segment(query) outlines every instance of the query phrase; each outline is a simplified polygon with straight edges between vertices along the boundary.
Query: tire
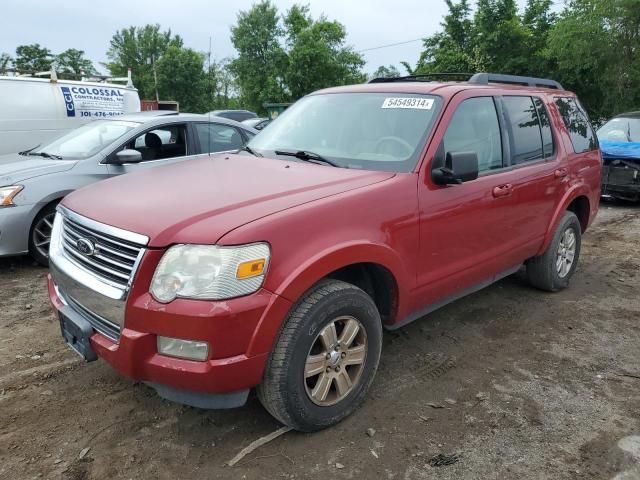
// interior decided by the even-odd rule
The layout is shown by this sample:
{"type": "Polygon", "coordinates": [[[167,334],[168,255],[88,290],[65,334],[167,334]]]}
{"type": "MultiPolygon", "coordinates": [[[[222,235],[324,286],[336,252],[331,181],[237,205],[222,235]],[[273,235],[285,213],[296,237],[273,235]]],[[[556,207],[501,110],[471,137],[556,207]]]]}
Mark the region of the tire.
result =
{"type": "Polygon", "coordinates": [[[573,212],[567,211],[559,223],[553,238],[543,255],[530,259],[527,263],[526,268],[528,279],[531,285],[544,291],[555,292],[567,288],[578,264],[581,246],[581,226],[577,217],[573,212]],[[566,263],[573,247],[573,258],[570,265],[566,263]],[[562,262],[560,260],[561,248],[564,248],[565,256],[562,262]],[[573,234],[574,243],[572,248],[569,240],[573,234]]]}
{"type": "Polygon", "coordinates": [[[258,397],[269,413],[282,423],[297,430],[307,432],[316,431],[336,424],[349,415],[362,403],[373,380],[379,363],[382,343],[382,325],[379,313],[372,299],[362,290],[351,284],[334,280],[323,280],[306,293],[302,299],[295,305],[281,328],[278,338],[268,360],[263,381],[257,388],[258,397]],[[343,340],[343,345],[331,350],[323,350],[331,329],[331,324],[335,325],[334,336],[339,344],[343,340]],[[356,357],[360,358],[363,343],[365,351],[361,365],[349,365],[356,357]],[[358,332],[349,343],[347,332],[355,331],[353,319],[358,323],[358,332]],[[329,390],[320,388],[322,378],[330,378],[329,390]],[[316,363],[323,373],[307,377],[316,363]],[[345,376],[350,376],[351,387],[346,388],[345,376]],[[321,360],[310,364],[306,361],[313,358],[321,360]],[[323,400],[323,391],[328,392],[323,400]]]}
{"type": "Polygon", "coordinates": [[[56,209],[57,203],[47,205],[41,210],[35,218],[29,232],[28,247],[31,257],[39,264],[45,267],[49,267],[48,250],[51,232],[51,228],[56,209]]]}

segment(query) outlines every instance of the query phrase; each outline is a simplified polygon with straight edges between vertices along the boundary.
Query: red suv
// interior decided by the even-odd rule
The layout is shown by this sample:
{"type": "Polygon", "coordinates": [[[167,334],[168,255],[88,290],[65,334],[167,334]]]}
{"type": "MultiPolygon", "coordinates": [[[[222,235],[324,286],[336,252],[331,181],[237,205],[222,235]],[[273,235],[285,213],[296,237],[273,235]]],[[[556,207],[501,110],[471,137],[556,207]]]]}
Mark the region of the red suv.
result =
{"type": "Polygon", "coordinates": [[[479,73],[467,81],[438,83],[419,76],[373,81],[368,84],[327,89],[304,97],[236,154],[219,154],[106,180],[70,194],[60,203],[52,232],[49,291],[65,340],[88,361],[100,357],[126,376],[148,383],[164,398],[203,408],[227,408],[241,406],[254,386],[266,409],[281,422],[306,432],[336,424],[361,404],[374,378],[381,354],[382,328],[395,329],[525,267],[532,286],[551,292],[566,288],[577,267],[582,234],[595,217],[599,204],[601,159],[595,134],[576,96],[550,80],[479,73]]]}

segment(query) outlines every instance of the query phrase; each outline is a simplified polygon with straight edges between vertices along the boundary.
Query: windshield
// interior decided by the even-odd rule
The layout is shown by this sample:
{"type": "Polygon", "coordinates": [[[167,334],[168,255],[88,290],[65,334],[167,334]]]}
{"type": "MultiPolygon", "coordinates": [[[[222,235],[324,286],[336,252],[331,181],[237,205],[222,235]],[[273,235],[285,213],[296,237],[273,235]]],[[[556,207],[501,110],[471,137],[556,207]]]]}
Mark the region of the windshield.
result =
{"type": "Polygon", "coordinates": [[[277,156],[276,151],[298,152],[303,151],[326,159],[340,167],[399,172],[409,172],[414,169],[425,141],[431,129],[441,102],[439,97],[426,95],[389,93],[338,93],[314,95],[303,98],[283,113],[277,120],[250,141],[249,145],[252,150],[267,156],[277,156]]]}
{"type": "Polygon", "coordinates": [[[60,137],[49,144],[35,149],[28,153],[31,155],[44,154],[57,158],[72,160],[83,159],[90,157],[109,145],[130,131],[139,126],[137,123],[117,120],[97,120],[73,130],[60,137]]]}
{"type": "Polygon", "coordinates": [[[612,119],[600,128],[597,132],[598,139],[601,141],[626,142],[640,142],[640,118],[624,117],[618,117],[612,119]]]}

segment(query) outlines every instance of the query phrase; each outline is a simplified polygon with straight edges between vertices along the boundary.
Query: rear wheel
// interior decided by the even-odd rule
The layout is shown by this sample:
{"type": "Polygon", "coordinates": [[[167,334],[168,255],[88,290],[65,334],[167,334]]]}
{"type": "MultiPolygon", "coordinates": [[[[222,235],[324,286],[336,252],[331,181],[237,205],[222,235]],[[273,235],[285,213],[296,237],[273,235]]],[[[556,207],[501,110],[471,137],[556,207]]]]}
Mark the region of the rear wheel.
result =
{"type": "Polygon", "coordinates": [[[567,211],[561,220],[550,244],[543,255],[530,259],[527,263],[527,275],[530,283],[537,288],[548,291],[556,291],[566,288],[577,267],[581,246],[581,226],[577,217],[573,212],[567,211]]]}
{"type": "Polygon", "coordinates": [[[29,237],[29,243],[28,245],[30,254],[36,262],[43,266],[48,267],[49,263],[49,247],[56,209],[57,204],[51,204],[39,212],[34,221],[30,230],[29,237]]]}
{"type": "Polygon", "coordinates": [[[362,290],[348,283],[332,280],[326,280],[313,287],[293,309],[283,327],[268,361],[263,382],[258,388],[258,395],[265,408],[279,421],[300,431],[314,431],[336,424],[355,410],[363,401],[376,373],[381,351],[382,337],[382,327],[380,317],[373,300],[362,290]]]}

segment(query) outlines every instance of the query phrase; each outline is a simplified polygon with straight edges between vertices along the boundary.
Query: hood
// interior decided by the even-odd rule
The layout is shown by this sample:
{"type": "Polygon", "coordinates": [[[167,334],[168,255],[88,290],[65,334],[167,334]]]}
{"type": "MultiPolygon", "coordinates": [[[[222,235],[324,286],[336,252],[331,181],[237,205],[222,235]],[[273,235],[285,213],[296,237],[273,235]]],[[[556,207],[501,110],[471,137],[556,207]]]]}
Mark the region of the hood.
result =
{"type": "Polygon", "coordinates": [[[292,161],[275,160],[245,155],[223,155],[207,156],[166,166],[149,169],[99,182],[72,193],[62,201],[65,206],[76,212],[99,222],[148,236],[150,247],[162,247],[176,243],[214,243],[230,230],[260,218],[298,205],[393,178],[394,173],[339,168],[292,161]]]}
{"type": "Polygon", "coordinates": [[[16,154],[0,155],[0,186],[12,185],[34,177],[54,173],[62,172],[72,168],[78,161],[48,159],[36,156],[28,156],[16,154]]]}
{"type": "Polygon", "coordinates": [[[604,160],[623,159],[635,162],[640,162],[640,142],[617,142],[604,140],[600,140],[600,147],[602,154],[604,160]]]}

